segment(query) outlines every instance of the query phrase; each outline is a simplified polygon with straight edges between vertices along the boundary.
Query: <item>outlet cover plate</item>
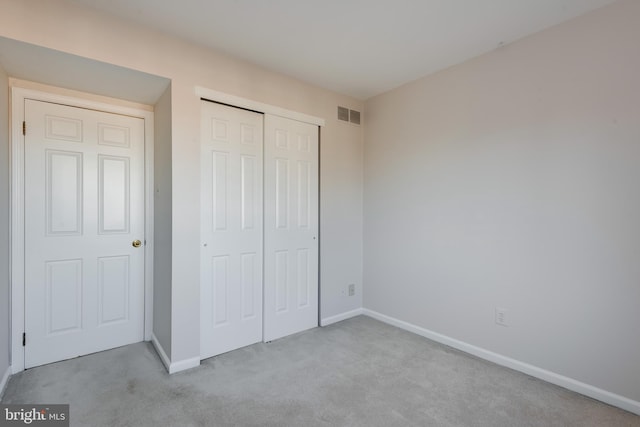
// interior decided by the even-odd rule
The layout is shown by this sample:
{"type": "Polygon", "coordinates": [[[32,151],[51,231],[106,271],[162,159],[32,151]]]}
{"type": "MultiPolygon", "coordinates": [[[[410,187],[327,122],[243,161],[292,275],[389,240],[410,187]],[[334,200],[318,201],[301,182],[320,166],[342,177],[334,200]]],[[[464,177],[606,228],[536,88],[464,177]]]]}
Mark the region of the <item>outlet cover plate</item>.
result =
{"type": "Polygon", "coordinates": [[[507,317],[508,312],[505,308],[495,308],[495,322],[496,324],[502,326],[507,327],[509,326],[508,319],[508,315],[507,317]]]}

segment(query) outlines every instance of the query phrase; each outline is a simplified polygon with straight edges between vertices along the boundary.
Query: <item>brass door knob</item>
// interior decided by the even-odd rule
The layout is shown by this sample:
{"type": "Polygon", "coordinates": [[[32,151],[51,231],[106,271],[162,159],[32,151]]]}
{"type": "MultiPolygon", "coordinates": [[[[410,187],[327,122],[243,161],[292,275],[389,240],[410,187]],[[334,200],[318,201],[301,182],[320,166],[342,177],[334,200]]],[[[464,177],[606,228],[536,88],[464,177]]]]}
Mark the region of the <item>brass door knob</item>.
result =
{"type": "Polygon", "coordinates": [[[142,244],[143,243],[139,240],[135,240],[132,242],[132,246],[136,248],[140,247],[142,244]]]}

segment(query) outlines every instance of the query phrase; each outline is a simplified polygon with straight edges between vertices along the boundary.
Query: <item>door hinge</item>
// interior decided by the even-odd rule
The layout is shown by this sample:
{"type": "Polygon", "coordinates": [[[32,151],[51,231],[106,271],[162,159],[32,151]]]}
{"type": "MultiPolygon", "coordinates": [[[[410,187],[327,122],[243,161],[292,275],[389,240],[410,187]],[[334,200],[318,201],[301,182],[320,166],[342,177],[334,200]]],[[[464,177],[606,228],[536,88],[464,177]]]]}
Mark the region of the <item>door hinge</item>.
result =
{"type": "Polygon", "coordinates": [[[26,135],[26,121],[23,121],[22,128],[23,135],[26,135]]]}
{"type": "Polygon", "coordinates": [[[23,333],[22,342],[23,347],[26,346],[26,333],[23,333]]]}

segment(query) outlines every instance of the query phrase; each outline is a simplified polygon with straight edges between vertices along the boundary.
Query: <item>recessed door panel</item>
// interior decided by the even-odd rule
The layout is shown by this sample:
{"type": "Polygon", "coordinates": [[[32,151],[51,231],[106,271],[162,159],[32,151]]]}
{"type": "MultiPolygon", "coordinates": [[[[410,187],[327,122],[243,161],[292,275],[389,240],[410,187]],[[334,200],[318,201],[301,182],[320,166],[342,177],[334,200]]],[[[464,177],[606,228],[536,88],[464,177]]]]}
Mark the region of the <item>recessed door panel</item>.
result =
{"type": "Polygon", "coordinates": [[[99,324],[104,325],[114,322],[122,321],[126,321],[129,315],[128,302],[130,281],[129,266],[129,256],[115,256],[111,257],[100,257],[98,260],[98,274],[99,292],[98,296],[99,324]]]}
{"type": "Polygon", "coordinates": [[[256,135],[257,131],[254,125],[246,124],[242,123],[240,126],[241,133],[240,140],[242,144],[262,144],[262,140],[258,141],[256,139],[256,135]]]}
{"type": "Polygon", "coordinates": [[[242,201],[241,212],[242,230],[251,230],[255,228],[257,223],[262,220],[257,208],[260,201],[257,195],[261,192],[258,186],[261,182],[258,178],[257,174],[258,166],[256,156],[247,156],[241,156],[241,197],[242,201]]]}
{"type": "Polygon", "coordinates": [[[129,158],[125,157],[121,157],[98,155],[99,179],[99,234],[120,233],[125,233],[129,232],[130,211],[129,188],[130,188],[129,167],[129,158]]]}
{"type": "Polygon", "coordinates": [[[46,150],[45,154],[46,158],[46,197],[47,235],[76,235],[82,232],[83,197],[82,172],[82,153],[51,150],[46,150]]]}
{"type": "Polygon", "coordinates": [[[144,240],[144,120],[132,117],[27,99],[24,106],[27,131],[25,137],[25,329],[26,337],[25,364],[27,368],[140,341],[144,338],[144,247],[133,248],[132,240],[144,240]]]}
{"type": "Polygon", "coordinates": [[[289,264],[288,260],[289,256],[288,251],[284,250],[275,252],[275,288],[276,310],[277,313],[281,313],[287,311],[288,307],[289,296],[290,296],[288,283],[289,275],[289,264]]]}
{"type": "Polygon", "coordinates": [[[298,189],[297,200],[297,226],[300,228],[309,228],[311,221],[311,203],[312,205],[311,196],[312,192],[311,185],[311,176],[312,166],[309,161],[297,161],[297,184],[298,189]]]}
{"type": "Polygon", "coordinates": [[[228,126],[228,122],[229,121],[215,118],[211,118],[211,137],[210,141],[212,142],[217,141],[222,142],[226,142],[228,137],[228,131],[227,133],[228,126]]]}
{"type": "Polygon", "coordinates": [[[212,281],[211,285],[213,289],[212,300],[214,327],[221,326],[227,324],[229,320],[228,314],[229,310],[228,304],[229,268],[229,255],[217,256],[212,258],[212,281]]]}
{"type": "Polygon", "coordinates": [[[300,152],[304,152],[309,153],[311,150],[312,143],[312,139],[310,135],[302,135],[298,134],[297,136],[298,140],[298,149],[300,152]]]}
{"type": "Polygon", "coordinates": [[[262,285],[262,271],[257,271],[256,267],[261,264],[257,258],[257,253],[246,253],[241,255],[241,267],[242,275],[241,279],[242,287],[242,319],[250,319],[256,317],[256,313],[260,312],[257,305],[262,303],[256,300],[256,294],[260,294],[259,291],[262,285]]]}
{"type": "Polygon", "coordinates": [[[54,139],[71,142],[82,142],[83,120],[74,118],[46,115],[45,118],[45,138],[50,139],[54,139]]]}
{"type": "Polygon", "coordinates": [[[213,230],[218,231],[222,231],[227,229],[227,220],[228,186],[228,165],[229,153],[213,151],[211,154],[212,160],[211,174],[212,178],[211,189],[212,187],[212,216],[213,230]]]}
{"type": "Polygon", "coordinates": [[[282,129],[274,129],[275,137],[275,149],[285,151],[289,149],[289,131],[282,129]]]}
{"type": "Polygon", "coordinates": [[[98,144],[126,148],[130,148],[130,131],[129,127],[112,125],[104,123],[98,123],[98,144]]]}
{"type": "Polygon", "coordinates": [[[311,260],[309,256],[310,249],[304,248],[306,249],[298,249],[297,254],[297,288],[298,308],[304,308],[308,306],[310,302],[310,286],[312,281],[310,275],[310,266],[311,260]]]}
{"type": "Polygon", "coordinates": [[[82,259],[76,259],[74,260],[63,260],[46,262],[46,318],[47,326],[46,330],[48,335],[66,332],[80,331],[82,327],[82,259]]]}
{"type": "Polygon", "coordinates": [[[286,229],[289,225],[289,203],[290,191],[289,181],[290,177],[289,170],[289,159],[276,158],[275,161],[275,207],[276,227],[280,229],[286,229]]]}

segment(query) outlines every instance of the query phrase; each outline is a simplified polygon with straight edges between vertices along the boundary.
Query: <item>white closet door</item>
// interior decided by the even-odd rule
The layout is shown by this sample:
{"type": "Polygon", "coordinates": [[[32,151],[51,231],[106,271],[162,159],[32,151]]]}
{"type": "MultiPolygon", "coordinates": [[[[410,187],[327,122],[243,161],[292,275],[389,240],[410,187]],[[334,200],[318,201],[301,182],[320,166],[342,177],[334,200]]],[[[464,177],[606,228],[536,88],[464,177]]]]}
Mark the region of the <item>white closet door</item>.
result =
{"type": "Polygon", "coordinates": [[[262,341],[262,276],[263,254],[262,248],[263,222],[263,118],[261,114],[209,102],[203,101],[201,121],[201,337],[201,359],[206,358],[262,341]]]}
{"type": "Polygon", "coordinates": [[[144,121],[137,118],[26,99],[25,104],[26,135],[25,140],[25,329],[26,333],[25,364],[26,368],[140,341],[143,337],[144,316],[144,121]]]}
{"type": "Polygon", "coordinates": [[[264,341],[268,341],[318,326],[318,126],[266,114],[265,119],[265,230],[264,341]]]}

